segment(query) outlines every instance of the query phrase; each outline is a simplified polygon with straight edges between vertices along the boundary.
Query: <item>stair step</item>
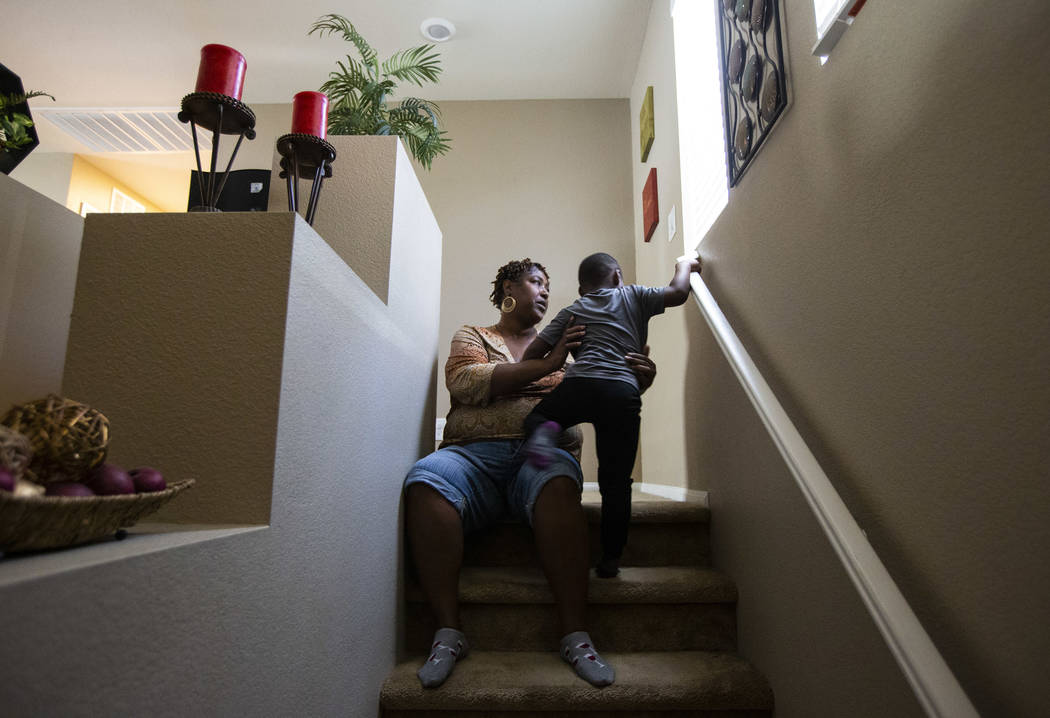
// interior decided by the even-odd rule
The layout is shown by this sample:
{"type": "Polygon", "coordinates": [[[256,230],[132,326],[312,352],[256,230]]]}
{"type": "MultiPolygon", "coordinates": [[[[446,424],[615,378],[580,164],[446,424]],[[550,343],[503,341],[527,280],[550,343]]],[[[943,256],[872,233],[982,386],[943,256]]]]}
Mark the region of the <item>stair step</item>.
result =
{"type": "MultiPolygon", "coordinates": [[[[735,584],[728,576],[710,568],[690,566],[659,566],[655,567],[623,567],[618,577],[607,579],[597,578],[592,572],[589,581],[588,604],[634,603],[735,602],[737,597],[735,584]]],[[[461,604],[472,603],[554,603],[545,577],[540,570],[527,567],[463,567],[460,577],[459,594],[461,604]]],[[[423,601],[424,597],[415,585],[409,587],[408,601],[423,601]]]]}
{"type": "MultiPolygon", "coordinates": [[[[737,595],[735,584],[728,577],[711,569],[693,566],[670,566],[662,567],[625,567],[618,578],[600,579],[591,575],[588,596],[588,629],[600,650],[624,651],[699,650],[735,650],[736,640],[735,606],[737,595]]],[[[460,578],[459,596],[462,627],[473,647],[480,650],[511,651],[535,651],[554,650],[553,637],[559,636],[552,596],[541,570],[522,567],[463,567],[460,578]]],[[[421,591],[414,585],[407,586],[406,645],[409,650],[428,645],[437,626],[421,591]]]]}
{"type": "Polygon", "coordinates": [[[772,715],[773,697],[768,682],[747,661],[728,653],[693,651],[634,653],[601,653],[616,670],[616,683],[602,689],[594,688],[576,676],[555,652],[521,653],[474,651],[458,665],[449,680],[438,689],[424,690],[415,675],[425,656],[419,656],[396,666],[382,687],[380,701],[384,718],[422,718],[460,715],[472,718],[517,718],[566,716],[656,718],[691,716],[747,718],[772,715]]]}
{"type": "MultiPolygon", "coordinates": [[[[701,499],[693,499],[675,500],[655,497],[635,491],[632,494],[632,521],[641,521],[653,523],[697,522],[708,523],[710,518],[710,510],[705,496],[701,499]]],[[[600,515],[601,498],[597,492],[585,491],[582,496],[581,504],[589,520],[596,522],[600,515]]]]}
{"type": "MultiPolygon", "coordinates": [[[[623,557],[623,564],[631,566],[683,565],[709,565],[709,526],[710,512],[705,503],[697,501],[646,500],[636,495],[632,503],[632,518],[628,544],[623,557]]],[[[464,552],[464,565],[482,566],[537,565],[531,528],[517,521],[507,520],[468,537],[464,552]]],[[[591,562],[595,564],[600,556],[600,497],[587,491],[581,504],[588,522],[591,562]]]]}

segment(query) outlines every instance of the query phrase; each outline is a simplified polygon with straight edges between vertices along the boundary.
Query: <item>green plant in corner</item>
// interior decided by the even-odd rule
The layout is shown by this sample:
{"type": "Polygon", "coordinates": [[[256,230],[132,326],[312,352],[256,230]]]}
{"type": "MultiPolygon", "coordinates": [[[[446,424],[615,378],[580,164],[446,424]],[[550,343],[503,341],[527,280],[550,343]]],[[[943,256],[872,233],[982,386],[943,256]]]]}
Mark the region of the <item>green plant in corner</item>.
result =
{"type": "Polygon", "coordinates": [[[439,109],[435,103],[412,97],[404,98],[395,107],[388,107],[387,98],[395,89],[398,81],[408,81],[422,87],[425,82],[436,83],[441,71],[439,55],[433,51],[433,45],[424,45],[399,51],[380,63],[376,52],[345,17],[333,13],[321,17],[313,25],[308,34],[338,34],[356,47],[360,60],[346,55],[345,62],[337,61],[338,68],[320,88],[329,98],[328,132],[334,135],[396,135],[402,138],[415,158],[429,171],[434,156],[445,154],[451,147],[446,132],[438,127],[439,109]]]}
{"type": "Polygon", "coordinates": [[[23,94],[0,95],[0,150],[16,149],[26,146],[33,141],[26,130],[35,124],[28,115],[13,110],[23,104],[30,98],[42,96],[50,97],[54,101],[54,97],[43,91],[31,91],[23,94]]]}

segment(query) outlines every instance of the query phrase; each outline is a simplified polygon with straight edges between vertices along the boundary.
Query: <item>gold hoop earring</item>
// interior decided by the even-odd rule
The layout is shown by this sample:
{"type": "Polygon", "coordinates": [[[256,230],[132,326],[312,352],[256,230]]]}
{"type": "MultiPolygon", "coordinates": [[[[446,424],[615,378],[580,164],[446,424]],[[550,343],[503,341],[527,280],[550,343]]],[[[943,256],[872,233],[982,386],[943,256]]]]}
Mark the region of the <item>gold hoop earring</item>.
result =
{"type": "Polygon", "coordinates": [[[516,307],[516,301],[513,297],[508,295],[504,299],[502,303],[500,308],[502,313],[506,314],[510,313],[514,311],[516,307]]]}

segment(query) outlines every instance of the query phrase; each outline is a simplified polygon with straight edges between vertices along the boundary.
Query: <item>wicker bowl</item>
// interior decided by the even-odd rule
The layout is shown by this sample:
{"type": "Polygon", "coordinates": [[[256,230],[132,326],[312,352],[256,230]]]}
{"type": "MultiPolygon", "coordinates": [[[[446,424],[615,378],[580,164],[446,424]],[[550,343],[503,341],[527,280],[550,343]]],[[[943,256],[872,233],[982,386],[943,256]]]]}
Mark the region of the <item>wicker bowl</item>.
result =
{"type": "Polygon", "coordinates": [[[109,421],[101,412],[85,404],[52,394],[44,398],[13,407],[0,419],[0,423],[26,437],[31,445],[32,454],[25,469],[25,478],[39,484],[60,481],[76,481],[104,462],[109,442],[109,421]]]}
{"type": "Polygon", "coordinates": [[[175,495],[189,488],[195,483],[193,479],[187,479],[169,485],[165,490],[147,493],[86,497],[18,496],[0,490],[0,551],[11,553],[73,546],[101,538],[135,524],[138,520],[155,512],[175,495]]]}

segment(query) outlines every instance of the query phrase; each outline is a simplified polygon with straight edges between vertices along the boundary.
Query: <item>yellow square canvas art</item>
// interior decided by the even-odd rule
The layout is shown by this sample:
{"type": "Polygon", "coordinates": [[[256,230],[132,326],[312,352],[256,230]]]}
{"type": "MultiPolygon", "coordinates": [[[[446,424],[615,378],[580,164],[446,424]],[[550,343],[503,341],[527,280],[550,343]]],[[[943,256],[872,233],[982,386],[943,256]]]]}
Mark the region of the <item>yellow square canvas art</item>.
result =
{"type": "Polygon", "coordinates": [[[655,137],[655,124],[653,104],[653,87],[649,86],[646,90],[640,113],[640,131],[641,161],[644,163],[647,159],[655,137]]]}

